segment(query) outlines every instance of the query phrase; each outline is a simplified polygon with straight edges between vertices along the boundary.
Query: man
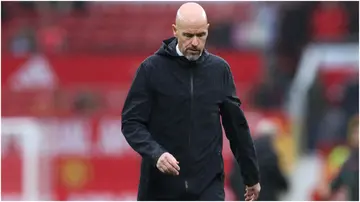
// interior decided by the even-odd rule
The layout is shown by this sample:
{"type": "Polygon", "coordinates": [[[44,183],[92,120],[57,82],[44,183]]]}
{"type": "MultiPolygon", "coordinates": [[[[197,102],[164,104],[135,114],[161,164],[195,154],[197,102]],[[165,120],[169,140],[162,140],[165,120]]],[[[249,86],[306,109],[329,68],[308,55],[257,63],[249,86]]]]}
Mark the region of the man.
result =
{"type": "Polygon", "coordinates": [[[333,158],[337,161],[340,159],[335,157],[339,156],[346,159],[338,169],[340,169],[334,173],[334,169],[332,167],[334,163],[328,162],[328,170],[329,170],[324,177],[323,181],[314,192],[313,197],[318,200],[325,201],[359,201],[359,135],[359,116],[358,114],[350,121],[349,128],[349,146],[348,144],[350,150],[348,154],[346,152],[346,148],[342,145],[335,147],[329,155],[330,157],[333,156],[329,161],[333,158]],[[341,152],[339,148],[343,148],[341,152]],[[339,150],[337,152],[333,150],[339,150]],[[335,153],[339,153],[337,156],[335,153]]]}
{"type": "Polygon", "coordinates": [[[126,139],[132,148],[142,156],[141,173],[138,195],[138,200],[224,200],[224,172],[222,154],[222,130],[220,120],[220,115],[233,152],[239,163],[241,162],[244,180],[247,187],[246,200],[256,200],[260,191],[259,174],[255,151],[247,122],[240,107],[240,102],[235,93],[235,86],[229,65],[221,58],[207,52],[204,48],[208,33],[209,26],[204,8],[195,3],[185,3],[179,8],[176,18],[176,24],[172,25],[174,37],[164,41],[161,48],[153,55],[147,58],[139,67],[125,102],[122,114],[122,131],[126,139]]]}
{"type": "Polygon", "coordinates": [[[352,124],[350,127],[350,140],[351,152],[349,157],[346,161],[342,166],[339,172],[332,181],[330,187],[330,193],[335,195],[339,192],[344,191],[346,196],[343,200],[354,201],[359,201],[359,143],[359,125],[358,114],[353,120],[352,124]]]}
{"type": "MultiPolygon", "coordinates": [[[[260,121],[257,125],[255,132],[257,137],[254,141],[254,143],[258,153],[258,159],[260,170],[262,187],[263,189],[258,198],[258,200],[263,201],[276,201],[280,200],[280,195],[282,191],[287,191],[288,187],[288,182],[286,178],[279,165],[279,158],[274,146],[275,136],[278,135],[278,127],[275,123],[270,120],[265,119],[260,121]]],[[[234,163],[230,177],[230,183],[233,190],[236,196],[236,200],[240,201],[244,200],[244,188],[237,162],[234,163]]]]}

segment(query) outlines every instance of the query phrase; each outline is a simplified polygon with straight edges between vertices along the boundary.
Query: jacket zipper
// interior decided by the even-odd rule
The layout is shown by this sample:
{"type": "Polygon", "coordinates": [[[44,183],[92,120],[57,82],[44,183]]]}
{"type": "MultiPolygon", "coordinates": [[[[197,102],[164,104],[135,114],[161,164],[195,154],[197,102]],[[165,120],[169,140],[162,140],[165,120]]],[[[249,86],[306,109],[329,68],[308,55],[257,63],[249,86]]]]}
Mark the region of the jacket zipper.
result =
{"type": "Polygon", "coordinates": [[[191,68],[190,81],[190,97],[191,95],[190,100],[190,130],[188,138],[188,147],[190,147],[190,140],[192,132],[192,118],[193,114],[192,116],[193,106],[193,71],[191,68]]]}
{"type": "MultiPolygon", "coordinates": [[[[190,129],[188,137],[188,148],[190,149],[191,136],[192,132],[192,119],[193,103],[194,86],[193,83],[193,70],[192,68],[194,67],[191,67],[190,72],[190,129]]],[[[187,193],[188,191],[188,186],[189,188],[188,182],[189,181],[185,180],[185,188],[187,193]]]]}

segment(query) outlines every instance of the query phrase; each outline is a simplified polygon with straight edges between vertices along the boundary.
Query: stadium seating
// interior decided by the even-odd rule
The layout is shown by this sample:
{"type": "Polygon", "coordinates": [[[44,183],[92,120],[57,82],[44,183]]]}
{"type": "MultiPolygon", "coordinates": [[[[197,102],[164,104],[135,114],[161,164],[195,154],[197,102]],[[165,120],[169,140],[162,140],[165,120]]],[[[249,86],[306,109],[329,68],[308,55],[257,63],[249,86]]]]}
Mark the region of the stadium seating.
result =
{"type": "MultiPolygon", "coordinates": [[[[74,11],[64,15],[53,12],[48,13],[47,18],[52,19],[54,23],[62,28],[66,31],[66,35],[68,51],[93,51],[98,50],[102,51],[118,49],[119,50],[129,49],[137,50],[139,46],[143,49],[148,50],[153,50],[157,49],[161,40],[172,35],[171,29],[171,25],[174,21],[176,13],[180,3],[176,2],[174,3],[162,4],[150,3],[146,4],[128,3],[89,3],[86,13],[81,13],[74,11]],[[156,21],[151,21],[151,19],[156,19],[156,21]]],[[[35,10],[31,11],[23,9],[15,4],[10,4],[11,8],[9,12],[12,17],[11,20],[3,25],[4,34],[3,39],[9,41],[11,36],[26,24],[37,25],[31,28],[37,31],[41,26],[42,19],[37,16],[35,10]],[[16,12],[16,17],[11,14],[16,12]],[[23,15],[17,15],[20,11],[23,15]],[[31,21],[36,23],[26,23],[31,21]]],[[[220,8],[217,3],[209,4],[204,4],[211,22],[228,18],[233,18],[238,17],[239,13],[246,7],[246,3],[223,2],[220,8]]]]}

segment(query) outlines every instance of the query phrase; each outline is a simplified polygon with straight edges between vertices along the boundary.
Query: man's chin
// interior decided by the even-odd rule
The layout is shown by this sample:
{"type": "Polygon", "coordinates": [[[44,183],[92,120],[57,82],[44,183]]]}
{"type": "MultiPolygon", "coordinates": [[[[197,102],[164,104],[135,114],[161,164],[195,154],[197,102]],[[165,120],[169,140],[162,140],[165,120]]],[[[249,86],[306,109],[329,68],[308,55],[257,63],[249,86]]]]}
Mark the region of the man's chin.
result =
{"type": "Polygon", "coordinates": [[[186,56],[186,58],[190,61],[195,61],[199,59],[199,56],[186,56]]]}
{"type": "Polygon", "coordinates": [[[200,57],[200,55],[186,55],[185,57],[190,61],[195,61],[199,59],[200,57]]]}

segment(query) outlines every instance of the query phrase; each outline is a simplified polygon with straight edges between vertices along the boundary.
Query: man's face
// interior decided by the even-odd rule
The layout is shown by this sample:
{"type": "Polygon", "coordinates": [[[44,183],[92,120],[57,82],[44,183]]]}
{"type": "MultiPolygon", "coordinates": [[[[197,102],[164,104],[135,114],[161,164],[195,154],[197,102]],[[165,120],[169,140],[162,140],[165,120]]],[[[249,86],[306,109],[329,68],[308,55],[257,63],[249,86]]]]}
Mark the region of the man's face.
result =
{"type": "Polygon", "coordinates": [[[179,26],[173,25],[173,31],[175,36],[178,40],[179,49],[184,55],[188,60],[193,61],[197,60],[200,56],[202,52],[204,49],[206,41],[208,34],[208,24],[203,25],[181,26],[179,26]]]}

